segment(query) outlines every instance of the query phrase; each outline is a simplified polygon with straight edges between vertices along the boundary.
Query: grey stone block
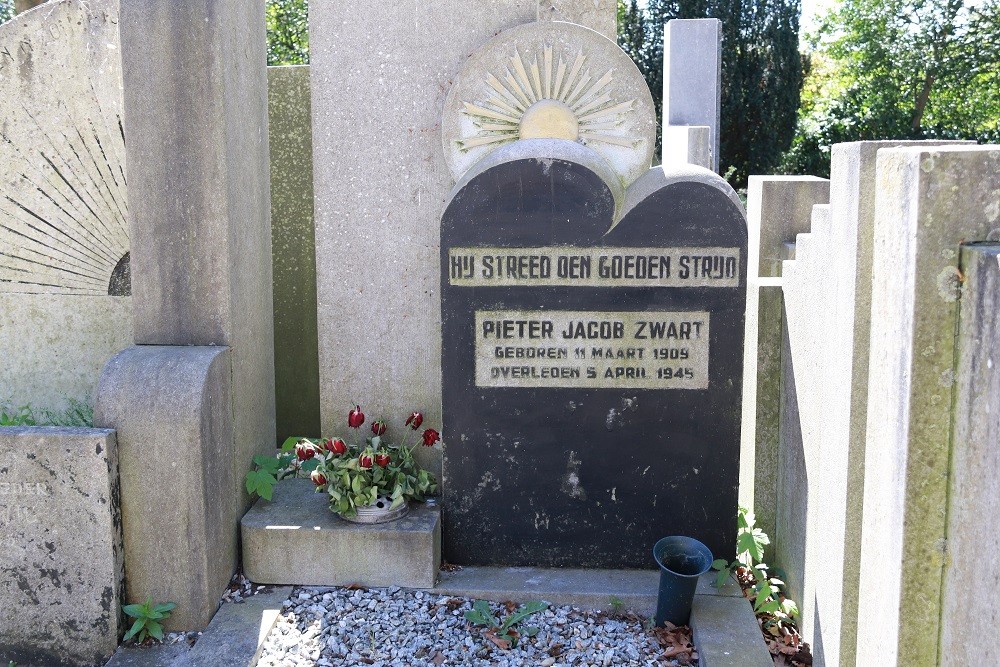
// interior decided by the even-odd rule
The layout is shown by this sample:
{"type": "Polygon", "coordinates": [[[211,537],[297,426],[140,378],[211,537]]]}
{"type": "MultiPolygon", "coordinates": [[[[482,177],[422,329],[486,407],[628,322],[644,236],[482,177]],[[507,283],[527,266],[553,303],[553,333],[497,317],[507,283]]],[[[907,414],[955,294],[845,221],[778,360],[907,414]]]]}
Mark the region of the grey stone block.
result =
{"type": "Polygon", "coordinates": [[[291,436],[316,436],[320,434],[315,242],[313,208],[313,177],[309,66],[268,67],[269,135],[271,168],[270,177],[272,252],[274,292],[274,352],[276,411],[276,432],[278,443],[291,436]]]}
{"type": "Polygon", "coordinates": [[[142,602],[150,595],[156,602],[173,602],[178,605],[165,626],[168,630],[201,630],[209,623],[237,565],[239,499],[233,492],[234,478],[243,474],[236,464],[230,392],[232,373],[229,347],[189,347],[137,346],[124,350],[109,361],[99,382],[95,411],[95,424],[117,429],[128,602],[142,602]]]}
{"type": "Polygon", "coordinates": [[[716,161],[713,151],[714,147],[712,143],[712,128],[708,126],[667,125],[663,127],[662,144],[662,162],[682,163],[691,164],[714,170],[716,161]]]}
{"type": "MultiPolygon", "coordinates": [[[[152,3],[145,0],[125,0],[121,3],[120,26],[128,180],[135,343],[142,345],[224,345],[232,347],[233,420],[237,444],[236,463],[245,472],[252,468],[252,456],[270,451],[275,445],[273,326],[264,6],[254,0],[233,0],[228,2],[152,3]]],[[[251,502],[235,476],[230,492],[240,497],[245,510],[251,502]]]]}
{"type": "Polygon", "coordinates": [[[281,587],[246,598],[240,603],[224,603],[190,653],[189,664],[193,667],[254,667],[257,663],[263,642],[282,609],[282,603],[290,597],[291,587],[281,587]]]}
{"type": "Polygon", "coordinates": [[[882,149],[877,157],[872,311],[864,477],[864,507],[860,549],[859,608],[865,613],[858,621],[857,664],[934,665],[941,654],[942,585],[947,558],[948,488],[958,345],[956,330],[961,302],[960,243],[1000,240],[1000,146],[943,146],[882,149]]]}
{"type": "Polygon", "coordinates": [[[438,510],[416,503],[406,517],[392,522],[371,525],[355,524],[341,519],[329,510],[326,496],[315,492],[313,484],[305,479],[282,480],[275,488],[272,502],[260,499],[241,521],[244,573],[251,581],[269,584],[394,586],[433,588],[440,565],[440,516],[438,510]]]}
{"type": "Polygon", "coordinates": [[[699,664],[703,667],[773,667],[774,662],[770,655],[749,601],[742,596],[736,597],[695,595],[690,622],[693,632],[694,643],[699,655],[699,664]]]}
{"type": "MultiPolygon", "coordinates": [[[[713,163],[708,167],[718,173],[721,106],[721,23],[717,18],[705,19],[673,19],[666,24],[664,37],[663,110],[663,136],[668,137],[668,126],[708,126],[710,130],[710,149],[713,163]]],[[[664,140],[663,162],[668,163],[667,144],[664,140]]]]}
{"type": "Polygon", "coordinates": [[[942,665],[1000,664],[1000,612],[996,606],[1000,596],[1000,545],[996,538],[996,518],[1000,513],[1000,411],[1000,290],[1000,245],[964,246],[961,256],[961,267],[965,277],[961,301],[959,347],[951,460],[947,538],[947,563],[945,572],[941,647],[942,665]]]}
{"type": "Polygon", "coordinates": [[[114,431],[103,429],[37,427],[0,427],[0,663],[14,662],[21,667],[88,666],[103,663],[114,650],[124,629],[120,609],[124,574],[121,518],[118,508],[118,462],[114,431]]]}

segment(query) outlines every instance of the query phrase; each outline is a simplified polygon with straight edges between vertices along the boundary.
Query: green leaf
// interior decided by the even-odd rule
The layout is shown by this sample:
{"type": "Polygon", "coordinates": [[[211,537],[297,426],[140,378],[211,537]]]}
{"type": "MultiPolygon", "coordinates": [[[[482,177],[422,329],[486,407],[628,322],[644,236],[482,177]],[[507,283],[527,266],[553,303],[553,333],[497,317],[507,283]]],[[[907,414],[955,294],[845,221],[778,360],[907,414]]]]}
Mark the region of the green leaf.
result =
{"type": "Polygon", "coordinates": [[[171,602],[160,604],[154,606],[152,610],[157,611],[164,613],[169,612],[176,608],[176,604],[171,602]]]}
{"type": "Polygon", "coordinates": [[[261,497],[269,501],[272,499],[273,488],[277,481],[275,477],[262,469],[257,471],[250,471],[246,476],[246,490],[251,494],[255,493],[261,497]]]}
{"type": "Polygon", "coordinates": [[[501,627],[504,632],[525,618],[533,614],[541,612],[548,608],[548,604],[540,601],[531,601],[524,604],[506,619],[501,627]]]}
{"type": "Polygon", "coordinates": [[[521,634],[527,637],[532,637],[536,635],[539,631],[538,627],[531,626],[529,627],[523,628],[521,634]]]}
{"type": "Polygon", "coordinates": [[[713,561],[711,568],[715,570],[722,570],[728,568],[728,562],[724,559],[717,559],[713,561]]]}
{"type": "Polygon", "coordinates": [[[797,616],[799,612],[798,609],[797,604],[793,601],[789,599],[784,599],[781,603],[781,608],[782,612],[791,617],[793,616],[797,616]]]}
{"type": "Polygon", "coordinates": [[[288,437],[282,444],[280,448],[282,452],[283,451],[293,451],[298,441],[304,438],[296,437],[288,437]]]}
{"type": "Polygon", "coordinates": [[[473,608],[487,620],[487,624],[491,627],[497,627],[498,623],[493,615],[488,602],[484,600],[479,600],[474,603],[473,608]]]}
{"type": "Polygon", "coordinates": [[[744,532],[739,535],[737,539],[737,553],[747,553],[754,562],[758,562],[763,559],[763,552],[762,545],[758,542],[753,533],[744,532]]]}
{"type": "Polygon", "coordinates": [[[717,588],[722,587],[730,575],[730,571],[728,569],[724,569],[719,572],[713,585],[717,588]]]}
{"type": "Polygon", "coordinates": [[[146,628],[150,635],[159,641],[162,641],[163,637],[163,631],[162,627],[157,621],[151,621],[147,624],[146,628]]]}
{"type": "MultiPolygon", "coordinates": [[[[123,638],[124,642],[128,640],[135,636],[143,627],[145,623],[145,619],[139,617],[135,622],[128,631],[123,638]]],[[[139,606],[137,605],[129,605],[132,606],[139,606]]]]}
{"type": "Polygon", "coordinates": [[[123,607],[123,611],[129,616],[134,617],[139,617],[144,615],[144,611],[143,605],[139,604],[130,604],[123,607]]]}
{"type": "Polygon", "coordinates": [[[258,455],[253,457],[253,462],[262,470],[272,473],[277,473],[282,466],[278,458],[271,456],[258,455]]]}

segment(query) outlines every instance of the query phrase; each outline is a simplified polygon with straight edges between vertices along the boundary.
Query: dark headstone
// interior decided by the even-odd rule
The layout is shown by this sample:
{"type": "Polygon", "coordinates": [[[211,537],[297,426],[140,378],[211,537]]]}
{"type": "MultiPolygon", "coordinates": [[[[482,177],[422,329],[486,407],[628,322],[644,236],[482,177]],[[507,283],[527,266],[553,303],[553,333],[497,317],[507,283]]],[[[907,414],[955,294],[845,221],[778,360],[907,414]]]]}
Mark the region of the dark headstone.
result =
{"type": "Polygon", "coordinates": [[[669,179],[657,168],[634,184],[627,203],[645,193],[612,228],[615,206],[612,190],[593,170],[571,160],[526,158],[500,163],[470,178],[454,193],[442,219],[443,414],[445,442],[443,517],[444,558],[462,564],[604,567],[652,567],[652,545],[663,535],[688,535],[703,541],[720,558],[733,555],[736,530],[747,246],[745,217],[731,190],[715,174],[695,170],[688,179],[669,179]]]}

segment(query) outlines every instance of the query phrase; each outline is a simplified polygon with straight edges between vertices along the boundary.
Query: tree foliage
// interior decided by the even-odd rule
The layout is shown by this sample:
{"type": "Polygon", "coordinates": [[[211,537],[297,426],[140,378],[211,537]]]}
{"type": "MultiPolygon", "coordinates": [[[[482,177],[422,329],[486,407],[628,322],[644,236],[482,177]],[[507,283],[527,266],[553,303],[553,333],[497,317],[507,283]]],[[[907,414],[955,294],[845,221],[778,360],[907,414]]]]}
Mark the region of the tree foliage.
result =
{"type": "Polygon", "coordinates": [[[800,0],[650,0],[645,13],[631,0],[627,3],[619,2],[619,44],[633,57],[644,74],[654,99],[658,115],[662,117],[663,59],[663,35],[666,22],[676,18],[719,18],[722,25],[722,100],[720,138],[720,164],[735,185],[744,185],[750,173],[769,173],[778,165],[794,134],[802,77],[802,63],[798,45],[800,0]],[[641,39],[635,34],[638,21],[642,24],[641,39]]]}
{"type": "Polygon", "coordinates": [[[308,0],[266,0],[267,53],[267,65],[286,65],[309,64],[308,42],[308,0]]]}
{"type": "Polygon", "coordinates": [[[916,139],[955,138],[1000,141],[1000,3],[996,0],[845,0],[822,20],[817,34],[811,37],[813,47],[796,137],[782,165],[784,171],[828,175],[830,146],[837,142],[876,139],[916,139]]]}

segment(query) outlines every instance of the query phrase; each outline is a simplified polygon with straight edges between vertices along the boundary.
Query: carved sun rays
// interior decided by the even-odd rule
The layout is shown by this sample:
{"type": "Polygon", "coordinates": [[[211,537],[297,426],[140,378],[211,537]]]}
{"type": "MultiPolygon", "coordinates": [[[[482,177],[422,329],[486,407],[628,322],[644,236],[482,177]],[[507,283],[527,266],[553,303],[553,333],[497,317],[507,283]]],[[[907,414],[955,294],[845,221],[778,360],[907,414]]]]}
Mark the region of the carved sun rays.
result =
{"type": "Polygon", "coordinates": [[[500,76],[488,72],[486,77],[487,91],[485,99],[476,103],[463,102],[463,113],[472,118],[476,131],[474,135],[457,141],[462,150],[505,143],[522,138],[552,137],[579,141],[585,144],[593,142],[629,148],[636,146],[636,140],[622,133],[621,127],[624,116],[633,111],[635,100],[617,102],[612,94],[613,72],[609,70],[597,79],[585,68],[587,58],[581,50],[570,63],[561,56],[555,64],[552,46],[544,46],[541,59],[536,55],[527,67],[519,51],[515,51],[509,65],[500,76]]]}

